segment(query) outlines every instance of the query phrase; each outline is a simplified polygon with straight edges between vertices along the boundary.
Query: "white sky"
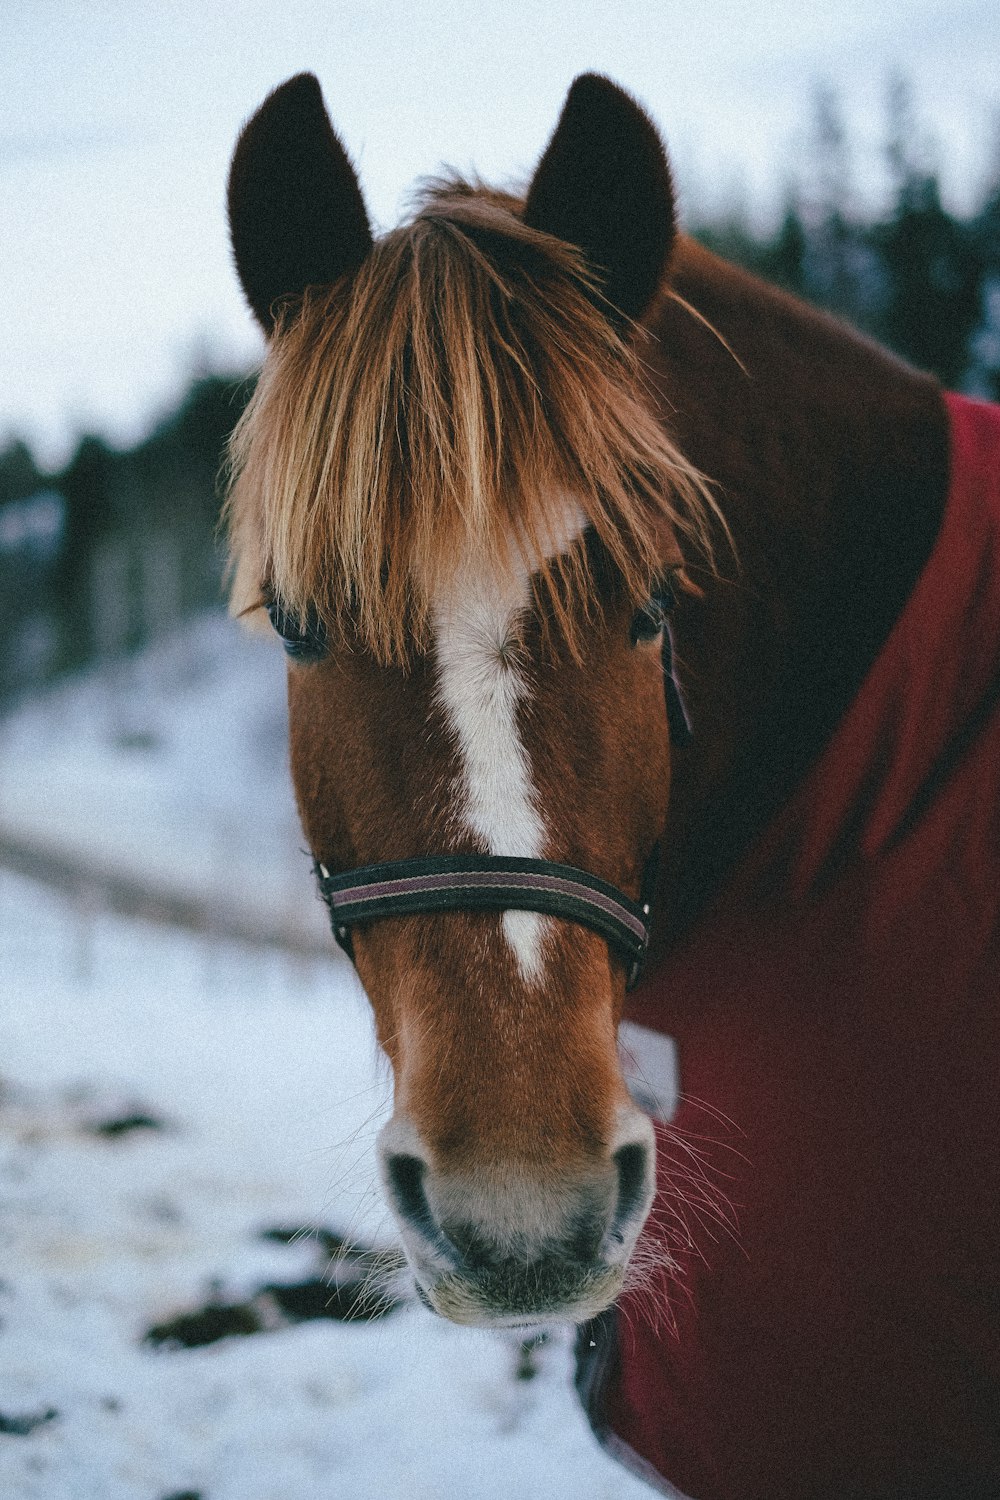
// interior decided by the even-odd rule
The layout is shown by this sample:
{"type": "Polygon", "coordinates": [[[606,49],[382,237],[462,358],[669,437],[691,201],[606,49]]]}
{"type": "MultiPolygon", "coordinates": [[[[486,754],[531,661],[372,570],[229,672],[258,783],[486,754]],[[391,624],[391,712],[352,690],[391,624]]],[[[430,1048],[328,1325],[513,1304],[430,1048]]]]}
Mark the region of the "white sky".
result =
{"type": "Polygon", "coordinates": [[[412,179],[446,162],[500,179],[526,175],[544,146],[572,76],[591,67],[608,73],[634,92],[660,121],[687,200],[718,202],[742,179],[745,203],[766,213],[802,163],[812,90],[819,79],[839,87],[854,138],[871,152],[857,164],[860,181],[874,192],[886,77],[896,67],[912,80],[921,117],[931,127],[947,186],[959,202],[970,199],[985,174],[1000,96],[996,72],[997,0],[814,0],[809,7],[786,0],[548,0],[377,0],[5,0],[0,9],[0,433],[22,432],[51,463],[64,459],[74,433],[87,425],[129,442],[167,408],[197,361],[250,364],[260,351],[229,263],[223,206],[227,162],[240,123],[275,84],[304,67],[318,73],[335,123],[359,167],[370,208],[381,225],[393,223],[412,179]]]}

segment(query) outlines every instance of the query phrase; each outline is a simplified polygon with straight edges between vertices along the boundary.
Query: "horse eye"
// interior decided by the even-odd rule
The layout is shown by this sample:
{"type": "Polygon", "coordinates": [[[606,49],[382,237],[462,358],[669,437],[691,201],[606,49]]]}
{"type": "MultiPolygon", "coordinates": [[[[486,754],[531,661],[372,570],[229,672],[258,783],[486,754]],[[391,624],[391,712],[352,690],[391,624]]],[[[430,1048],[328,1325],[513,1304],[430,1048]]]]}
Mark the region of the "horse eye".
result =
{"type": "Polygon", "coordinates": [[[267,611],[273,627],[282,640],[286,652],[292,659],[300,661],[317,661],[325,655],[327,646],[326,631],[321,620],[310,611],[304,620],[287,610],[277,600],[267,604],[267,611]]]}
{"type": "Polygon", "coordinates": [[[671,573],[666,574],[656,582],[649,597],[634,615],[630,630],[630,641],[633,646],[641,642],[649,642],[656,638],[664,628],[668,616],[674,608],[675,598],[671,573]]]}
{"type": "Polygon", "coordinates": [[[630,630],[630,642],[633,646],[654,640],[660,633],[665,623],[665,617],[656,600],[651,598],[638,609],[633,617],[630,630]]]}

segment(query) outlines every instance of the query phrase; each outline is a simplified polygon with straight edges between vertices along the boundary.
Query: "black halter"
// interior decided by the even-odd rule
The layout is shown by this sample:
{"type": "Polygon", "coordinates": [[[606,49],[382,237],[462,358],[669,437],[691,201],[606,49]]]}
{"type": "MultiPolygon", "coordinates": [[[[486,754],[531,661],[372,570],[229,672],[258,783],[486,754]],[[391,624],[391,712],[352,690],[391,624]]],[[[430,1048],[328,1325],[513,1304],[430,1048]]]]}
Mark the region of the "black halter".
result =
{"type": "MultiPolygon", "coordinates": [[[[632,989],[640,976],[649,940],[649,916],[659,854],[656,845],[645,866],[639,902],[598,877],[572,866],[535,859],[485,855],[431,856],[364,866],[333,875],[319,861],[314,864],[321,897],[329,908],[334,939],[353,962],[352,926],[386,918],[458,910],[525,910],[573,921],[601,935],[625,963],[627,988],[632,989]]],[[[661,611],[664,624],[662,653],[668,722],[673,743],[688,743],[691,733],[686,711],[675,677],[671,637],[666,618],[675,601],[668,581],[650,603],[661,611]]]]}
{"type": "Polygon", "coordinates": [[[602,879],[572,866],[528,858],[471,855],[426,857],[366,866],[332,876],[319,862],[315,866],[320,892],[329,909],[335,939],[353,961],[351,926],[387,917],[457,910],[526,910],[571,920],[600,934],[625,961],[628,987],[637,981],[649,940],[648,918],[656,867],[656,849],[645,869],[641,898],[638,903],[602,879]]]}

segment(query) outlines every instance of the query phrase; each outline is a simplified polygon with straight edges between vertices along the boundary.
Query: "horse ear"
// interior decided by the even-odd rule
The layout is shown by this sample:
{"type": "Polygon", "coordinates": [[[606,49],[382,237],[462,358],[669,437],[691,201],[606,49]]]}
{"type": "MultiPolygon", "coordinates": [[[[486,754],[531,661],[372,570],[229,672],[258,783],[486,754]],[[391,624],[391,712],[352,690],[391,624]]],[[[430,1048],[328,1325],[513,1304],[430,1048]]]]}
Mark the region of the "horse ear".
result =
{"type": "Polygon", "coordinates": [[[528,224],[582,248],[593,268],[603,277],[603,292],[611,304],[628,318],[640,318],[651,302],[667,264],[675,233],[674,194],[665,149],[653,123],[633,99],[604,76],[583,73],[573,82],[554,134],[540,162],[527,196],[524,218],[528,224]]]}
{"type": "Polygon", "coordinates": [[[231,237],[238,274],[250,307],[267,335],[274,330],[276,303],[300,295],[310,285],[325,285],[357,269],[372,246],[372,235],[357,176],[327,116],[318,80],[306,72],[290,79],[270,94],[242,130],[234,152],[228,180],[228,211],[231,237]]]}

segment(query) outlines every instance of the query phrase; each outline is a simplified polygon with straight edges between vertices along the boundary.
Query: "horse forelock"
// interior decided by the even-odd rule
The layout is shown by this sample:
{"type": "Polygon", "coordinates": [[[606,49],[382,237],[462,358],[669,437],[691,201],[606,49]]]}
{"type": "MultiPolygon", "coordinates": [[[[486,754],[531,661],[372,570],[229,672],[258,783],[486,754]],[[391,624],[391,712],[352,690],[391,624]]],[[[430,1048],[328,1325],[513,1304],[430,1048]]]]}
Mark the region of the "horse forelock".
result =
{"type": "Polygon", "coordinates": [[[548,615],[572,642],[577,600],[590,584],[587,548],[559,546],[569,503],[583,513],[633,596],[640,598],[663,555],[665,530],[685,533],[704,543],[712,501],[703,479],[676,447],[652,409],[638,353],[609,320],[592,276],[575,249],[522,223],[515,200],[451,178],[425,187],[413,220],[379,240],[354,278],[310,291],[280,318],[254,395],[232,438],[228,505],[236,612],[250,611],[272,592],[292,611],[314,610],[334,633],[349,621],[351,635],[382,661],[399,661],[429,643],[434,601],[450,588],[459,567],[481,576],[536,572],[548,615]]]}

